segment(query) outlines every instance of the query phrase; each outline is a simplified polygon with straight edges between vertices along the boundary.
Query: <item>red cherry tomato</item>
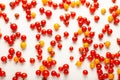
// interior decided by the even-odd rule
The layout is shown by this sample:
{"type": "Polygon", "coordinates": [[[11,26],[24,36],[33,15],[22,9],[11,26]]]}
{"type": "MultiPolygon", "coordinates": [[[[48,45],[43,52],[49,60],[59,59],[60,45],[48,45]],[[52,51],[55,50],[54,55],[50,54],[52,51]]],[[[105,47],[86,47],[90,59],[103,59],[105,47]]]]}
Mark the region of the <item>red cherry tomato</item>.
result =
{"type": "Polygon", "coordinates": [[[42,76],[46,78],[49,77],[50,74],[48,70],[44,70],[42,73],[42,76]]]}
{"type": "Polygon", "coordinates": [[[23,79],[27,78],[27,73],[22,73],[21,76],[23,79]]]}
{"type": "Polygon", "coordinates": [[[16,23],[12,23],[11,25],[10,23],[10,27],[13,32],[16,32],[18,27],[16,23]]]}
{"type": "Polygon", "coordinates": [[[6,56],[2,56],[1,59],[2,62],[6,63],[7,61],[7,57],[6,56]]]}
{"type": "Polygon", "coordinates": [[[37,76],[40,76],[41,75],[41,71],[40,70],[36,70],[36,72],[35,72],[37,76]]]}
{"type": "Polygon", "coordinates": [[[48,10],[45,12],[46,17],[49,18],[52,16],[52,11],[48,10]]]}
{"type": "Polygon", "coordinates": [[[40,7],[42,8],[39,8],[39,11],[42,15],[45,11],[44,7],[40,7]]]}
{"type": "Polygon", "coordinates": [[[35,63],[35,59],[34,58],[30,58],[30,63],[33,64],[35,63]]]}
{"type": "Polygon", "coordinates": [[[87,70],[83,70],[83,75],[88,75],[88,71],[87,70]]]}
{"type": "Polygon", "coordinates": [[[55,39],[57,42],[61,41],[61,35],[57,34],[55,37],[55,39]]]}

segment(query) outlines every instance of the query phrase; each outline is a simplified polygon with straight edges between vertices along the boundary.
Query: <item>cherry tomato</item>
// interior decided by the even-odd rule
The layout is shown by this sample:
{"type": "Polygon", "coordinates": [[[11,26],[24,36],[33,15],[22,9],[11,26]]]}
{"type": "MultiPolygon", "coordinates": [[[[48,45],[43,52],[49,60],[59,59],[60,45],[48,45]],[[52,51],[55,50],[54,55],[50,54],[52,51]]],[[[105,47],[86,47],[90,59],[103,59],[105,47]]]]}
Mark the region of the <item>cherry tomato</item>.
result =
{"type": "Polygon", "coordinates": [[[55,46],[56,45],[56,41],[54,40],[53,39],[50,43],[51,46],[55,46]]]}
{"type": "Polygon", "coordinates": [[[16,19],[18,19],[20,15],[18,14],[20,13],[15,13],[14,15],[16,19]]]}
{"type": "Polygon", "coordinates": [[[64,71],[66,69],[69,69],[69,65],[68,64],[64,64],[63,67],[64,71]]]}
{"type": "Polygon", "coordinates": [[[64,72],[65,75],[68,75],[69,73],[68,69],[65,69],[64,72]]]}
{"type": "Polygon", "coordinates": [[[2,56],[1,59],[2,62],[6,63],[7,61],[7,57],[6,56],[2,56]]]}
{"type": "Polygon", "coordinates": [[[8,53],[7,58],[11,60],[13,57],[13,55],[9,54],[8,53]]]}
{"type": "Polygon", "coordinates": [[[58,5],[57,3],[54,3],[52,4],[54,9],[57,9],[58,5]]]}
{"type": "Polygon", "coordinates": [[[57,46],[60,50],[62,48],[62,44],[60,43],[59,42],[57,46]]]}
{"type": "Polygon", "coordinates": [[[22,73],[21,76],[23,79],[27,78],[27,73],[22,73]]]}
{"type": "Polygon", "coordinates": [[[45,11],[44,7],[40,7],[42,8],[39,8],[39,11],[42,15],[45,11]]]}
{"type": "Polygon", "coordinates": [[[12,8],[10,9],[14,9],[16,5],[15,6],[15,1],[14,3],[13,1],[9,3],[9,6],[12,8]]]}
{"type": "Polygon", "coordinates": [[[88,75],[88,71],[87,70],[83,70],[83,75],[88,75]]]}
{"type": "Polygon", "coordinates": [[[32,7],[35,7],[37,3],[36,0],[32,0],[31,3],[32,7]]]}
{"type": "Polygon", "coordinates": [[[71,17],[74,18],[75,18],[76,14],[75,12],[71,12],[71,17]]]}
{"type": "Polygon", "coordinates": [[[26,60],[22,57],[20,57],[19,60],[20,63],[24,63],[25,61],[26,60]]]}
{"type": "Polygon", "coordinates": [[[27,35],[21,35],[21,40],[24,41],[25,41],[27,37],[25,36],[27,35]]]}
{"type": "Polygon", "coordinates": [[[89,10],[91,14],[94,14],[96,9],[94,6],[90,6],[89,10]]]}
{"type": "Polygon", "coordinates": [[[98,16],[94,16],[94,21],[97,22],[99,21],[100,17],[98,16]]]}
{"type": "Polygon", "coordinates": [[[35,63],[35,59],[34,58],[30,58],[30,63],[33,64],[35,63]]]}
{"type": "Polygon", "coordinates": [[[66,30],[64,33],[64,37],[66,38],[70,35],[69,34],[66,30]]]}
{"type": "Polygon", "coordinates": [[[48,5],[50,8],[53,4],[53,1],[51,0],[48,1],[48,5]]]}
{"type": "Polygon", "coordinates": [[[53,32],[52,29],[47,29],[47,33],[48,35],[52,35],[53,32]]]}
{"type": "Polygon", "coordinates": [[[21,77],[21,72],[16,72],[15,75],[17,77],[21,77]]]}
{"type": "Polygon", "coordinates": [[[55,39],[57,42],[61,41],[61,35],[57,34],[55,37],[55,39]]]}
{"type": "Polygon", "coordinates": [[[43,26],[43,28],[46,24],[46,20],[41,20],[41,26],[43,26]]]}
{"type": "Polygon", "coordinates": [[[90,2],[87,1],[86,4],[87,9],[90,5],[90,2]]]}
{"type": "Polygon", "coordinates": [[[36,34],[36,39],[39,40],[40,40],[41,35],[40,34],[36,34]]]}
{"type": "Polygon", "coordinates": [[[42,75],[43,77],[47,78],[50,74],[48,70],[43,70],[42,75]]]}
{"type": "Polygon", "coordinates": [[[15,51],[14,48],[9,48],[8,52],[10,53],[8,54],[14,55],[15,51]]]}
{"type": "Polygon", "coordinates": [[[18,27],[16,23],[12,23],[11,22],[10,27],[13,32],[16,32],[18,27]]]}
{"type": "Polygon", "coordinates": [[[45,12],[46,17],[49,18],[52,16],[52,11],[48,10],[45,12]]]}
{"type": "Polygon", "coordinates": [[[37,76],[40,76],[41,75],[41,71],[40,70],[36,70],[36,72],[35,72],[37,76]]]}
{"type": "Polygon", "coordinates": [[[57,75],[56,71],[54,70],[50,72],[52,73],[51,74],[53,77],[57,75]]]}

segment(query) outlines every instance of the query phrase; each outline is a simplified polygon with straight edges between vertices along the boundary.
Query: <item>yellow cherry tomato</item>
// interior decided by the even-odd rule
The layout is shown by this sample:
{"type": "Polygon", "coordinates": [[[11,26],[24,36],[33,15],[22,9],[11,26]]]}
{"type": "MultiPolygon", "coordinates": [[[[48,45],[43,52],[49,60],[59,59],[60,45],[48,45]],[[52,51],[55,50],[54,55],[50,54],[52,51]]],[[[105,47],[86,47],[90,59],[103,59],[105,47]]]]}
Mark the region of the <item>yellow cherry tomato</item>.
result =
{"type": "Polygon", "coordinates": [[[48,2],[48,0],[42,0],[43,5],[46,5],[48,2]]]}
{"type": "Polygon", "coordinates": [[[19,58],[18,57],[14,57],[14,61],[16,64],[19,60],[19,58]]]}
{"type": "Polygon", "coordinates": [[[100,63],[99,59],[95,59],[94,62],[95,64],[99,64],[100,63]]]}
{"type": "Polygon", "coordinates": [[[103,16],[106,12],[106,9],[104,8],[101,9],[101,13],[103,16]]]}
{"type": "Polygon", "coordinates": [[[81,4],[80,0],[76,0],[75,3],[78,8],[81,4]]]}
{"type": "Polygon", "coordinates": [[[117,74],[120,74],[120,68],[117,69],[117,74]]]}
{"type": "Polygon", "coordinates": [[[113,80],[114,78],[114,74],[110,73],[112,74],[108,74],[108,76],[109,80],[113,80]]]}
{"type": "Polygon", "coordinates": [[[95,68],[95,63],[91,62],[90,64],[90,68],[93,69],[95,68]]]}
{"type": "Polygon", "coordinates": [[[106,58],[104,60],[105,65],[106,63],[107,65],[110,61],[110,59],[106,58]]]}
{"type": "Polygon", "coordinates": [[[85,31],[87,32],[84,32],[84,36],[88,37],[89,35],[89,31],[85,31]]]}
{"type": "Polygon", "coordinates": [[[117,9],[116,12],[119,16],[120,14],[120,9],[117,9]]]}
{"type": "Polygon", "coordinates": [[[79,67],[83,64],[81,63],[83,62],[77,61],[75,65],[78,67],[79,67]]]}
{"type": "Polygon", "coordinates": [[[41,47],[45,47],[44,46],[45,43],[42,39],[39,43],[41,47]]]}
{"type": "Polygon", "coordinates": [[[21,41],[20,46],[22,49],[26,49],[27,45],[26,42],[22,42],[21,41]]]}
{"type": "Polygon", "coordinates": [[[53,49],[51,46],[47,48],[49,54],[53,49]]]}
{"type": "Polygon", "coordinates": [[[45,70],[45,66],[41,65],[39,69],[40,71],[44,71],[45,70]]]}
{"type": "Polygon", "coordinates": [[[80,28],[79,27],[78,31],[77,31],[79,35],[82,34],[82,29],[80,28]]]}
{"type": "Polygon", "coordinates": [[[108,21],[110,24],[113,20],[113,16],[109,15],[111,16],[108,16],[108,21]]]}
{"type": "Polygon", "coordinates": [[[72,1],[70,5],[73,9],[75,6],[75,1],[72,1]]]}
{"type": "Polygon", "coordinates": [[[60,26],[58,23],[55,23],[54,26],[54,28],[56,31],[59,30],[60,26]]]}
{"type": "Polygon", "coordinates": [[[50,55],[47,59],[47,61],[51,62],[52,61],[52,57],[50,55]]]}
{"type": "Polygon", "coordinates": [[[31,12],[31,17],[34,18],[36,17],[36,13],[35,12],[31,12]]]}
{"type": "Polygon", "coordinates": [[[68,11],[67,10],[69,9],[69,5],[65,3],[64,4],[64,10],[68,11]]]}
{"type": "Polygon", "coordinates": [[[110,41],[106,41],[104,44],[106,48],[109,48],[111,44],[110,41]]]}
{"type": "Polygon", "coordinates": [[[87,43],[83,43],[83,47],[85,48],[88,48],[89,46],[89,44],[87,43]]]}

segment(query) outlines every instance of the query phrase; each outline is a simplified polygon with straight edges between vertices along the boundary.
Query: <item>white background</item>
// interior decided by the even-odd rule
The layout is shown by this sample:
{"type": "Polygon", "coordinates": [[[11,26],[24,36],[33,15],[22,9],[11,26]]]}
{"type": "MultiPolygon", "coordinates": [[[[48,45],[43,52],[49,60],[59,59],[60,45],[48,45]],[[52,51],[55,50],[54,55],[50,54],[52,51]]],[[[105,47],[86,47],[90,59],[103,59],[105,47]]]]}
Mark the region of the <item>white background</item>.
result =
{"type": "MultiPolygon", "coordinates": [[[[49,77],[49,80],[97,80],[97,76],[96,69],[92,70],[89,67],[89,63],[87,59],[84,62],[80,68],[77,68],[75,65],[76,61],[79,59],[80,55],[78,51],[78,48],[82,46],[82,41],[83,35],[79,36],[78,42],[74,44],[73,44],[71,39],[73,35],[73,33],[79,29],[78,25],[77,24],[77,19],[76,21],[77,16],[81,15],[88,18],[91,22],[92,31],[95,31],[94,43],[99,43],[104,42],[107,40],[111,41],[111,46],[109,49],[103,48],[103,50],[101,50],[97,49],[97,52],[101,55],[105,56],[105,52],[107,51],[111,51],[113,53],[119,51],[119,47],[116,42],[116,38],[119,37],[120,37],[120,31],[119,25],[117,26],[110,24],[111,28],[113,29],[113,33],[111,36],[107,36],[107,34],[105,34],[104,39],[100,41],[98,38],[97,34],[101,32],[101,30],[107,22],[107,18],[109,14],[108,7],[115,5],[110,1],[112,0],[99,0],[100,7],[99,8],[95,13],[95,15],[99,15],[100,17],[100,21],[97,23],[96,24],[93,20],[93,15],[90,15],[89,12],[88,8],[87,8],[84,6],[80,6],[80,8],[73,8],[75,9],[70,8],[68,12],[73,11],[75,11],[77,15],[75,19],[73,20],[71,19],[68,27],[65,27],[63,23],[59,20],[59,15],[65,15],[63,14],[68,13],[60,9],[55,10],[51,9],[53,8],[45,7],[46,11],[47,9],[52,10],[53,14],[50,20],[47,20],[45,16],[46,15],[42,15],[42,17],[39,12],[39,8],[43,6],[42,5],[41,0],[37,0],[37,4],[36,8],[33,8],[32,11],[37,13],[36,18],[30,22],[27,22],[25,17],[25,13],[22,8],[21,5],[21,4],[13,10],[11,10],[9,6],[9,2],[13,0],[0,0],[1,3],[5,3],[6,4],[6,8],[4,12],[6,12],[9,18],[10,18],[10,22],[8,24],[5,23],[1,17],[0,20],[0,28],[3,35],[8,35],[12,34],[12,33],[9,27],[11,21],[13,24],[13,22],[17,24],[18,26],[18,31],[22,33],[20,34],[24,34],[27,35],[27,49],[23,51],[21,50],[20,45],[21,40],[20,39],[14,42],[16,43],[11,47],[15,48],[16,52],[18,50],[22,51],[23,54],[22,54],[25,59],[26,59],[26,63],[23,65],[19,64],[15,64],[13,60],[11,61],[9,61],[5,64],[3,64],[0,60],[0,67],[2,67],[5,72],[6,70],[6,77],[2,79],[5,80],[11,80],[15,73],[16,72],[18,71],[25,72],[29,75],[28,76],[27,80],[41,80],[41,77],[37,77],[35,74],[35,71],[40,68],[39,67],[41,64],[41,62],[38,62],[36,58],[37,53],[34,47],[38,42],[35,37],[35,36],[37,33],[36,29],[32,31],[29,27],[30,23],[33,23],[37,21],[41,21],[42,19],[46,19],[47,21],[47,25],[46,25],[45,29],[51,28],[53,31],[53,25],[54,23],[58,23],[61,25],[60,30],[56,32],[54,31],[53,32],[53,36],[51,37],[45,36],[41,36],[41,40],[43,40],[45,41],[45,45],[43,51],[43,60],[47,58],[48,55],[47,50],[48,45],[49,47],[49,42],[55,38],[53,37],[57,34],[61,34],[62,36],[62,43],[63,45],[62,50],[58,50],[57,46],[53,49],[56,51],[56,54],[54,58],[57,62],[57,65],[51,70],[55,70],[57,71],[58,66],[62,66],[63,64],[68,63],[70,66],[69,72],[70,70],[70,72],[68,76],[64,76],[61,72],[61,76],[60,79],[54,78],[50,79],[49,77]],[[70,34],[69,38],[68,39],[64,39],[63,34],[64,31],[68,31],[70,34]],[[36,59],[36,61],[34,65],[32,65],[30,64],[28,59],[32,57],[36,59]],[[106,8],[107,13],[103,16],[100,12],[101,8],[106,8]],[[87,69],[89,73],[88,74],[85,78],[82,73],[83,69],[87,69]],[[14,13],[20,13],[20,15],[19,20],[16,20],[14,16],[14,13]],[[69,46],[74,46],[74,51],[71,53],[69,50],[69,46]],[[74,57],[74,61],[70,62],[69,57],[71,55],[75,56],[74,57]]],[[[3,36],[1,40],[0,38],[0,57],[4,55],[5,56],[7,56],[9,47],[7,43],[3,40],[3,36]]],[[[114,80],[117,80],[116,68],[114,72],[116,74],[114,80]]],[[[116,1],[117,5],[120,5],[120,1],[118,0],[116,1]]],[[[52,0],[55,2],[61,2],[61,0],[52,0]]],[[[86,0],[89,1],[92,3],[92,0],[86,0]]],[[[29,3],[32,0],[28,0],[29,3]]],[[[92,47],[92,45],[90,49],[91,51],[92,47]]]]}

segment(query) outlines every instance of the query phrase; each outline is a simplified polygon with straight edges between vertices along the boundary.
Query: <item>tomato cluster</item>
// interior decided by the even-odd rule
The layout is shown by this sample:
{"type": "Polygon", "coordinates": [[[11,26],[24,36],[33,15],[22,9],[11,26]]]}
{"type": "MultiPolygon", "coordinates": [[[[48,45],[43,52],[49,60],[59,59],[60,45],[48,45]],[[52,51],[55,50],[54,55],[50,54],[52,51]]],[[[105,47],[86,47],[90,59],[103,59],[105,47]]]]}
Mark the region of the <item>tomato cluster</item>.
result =
{"type": "MultiPolygon", "coordinates": [[[[38,9],[39,15],[41,16],[45,16],[46,19],[42,19],[41,21],[35,21],[34,23],[30,23],[33,19],[34,21],[37,16],[36,12],[32,12],[32,8],[36,8],[37,4],[37,0],[31,0],[31,2],[28,2],[28,0],[14,0],[9,3],[9,7],[13,10],[21,4],[23,6],[21,6],[25,14],[26,22],[27,20],[29,24],[29,28],[32,30],[37,30],[37,32],[34,37],[38,43],[34,45],[37,55],[36,53],[36,58],[32,57],[29,58],[29,62],[32,66],[33,65],[38,61],[42,63],[41,64],[37,70],[35,72],[36,76],[42,76],[43,80],[48,80],[46,79],[50,76],[58,78],[60,78],[62,72],[65,76],[69,75],[70,71],[70,65],[67,63],[57,67],[58,71],[56,70],[51,69],[56,66],[57,62],[58,61],[52,58],[59,52],[56,52],[55,47],[59,48],[58,49],[58,50],[62,50],[64,46],[63,41],[64,40],[71,39],[71,40],[73,44],[77,44],[77,42],[81,40],[82,44],[78,49],[78,53],[79,51],[80,55],[78,59],[75,64],[78,68],[82,66],[83,62],[87,60],[90,62],[89,67],[90,65],[90,69],[96,69],[96,72],[98,76],[98,80],[106,80],[104,79],[114,80],[116,74],[114,74],[115,71],[114,66],[117,67],[117,74],[117,79],[120,80],[120,68],[118,68],[120,64],[120,60],[119,59],[120,55],[120,51],[116,51],[115,53],[108,51],[105,53],[105,57],[100,54],[102,52],[97,52],[98,48],[100,50],[105,49],[109,50],[111,46],[111,41],[107,40],[103,42],[102,40],[104,39],[106,35],[105,34],[110,37],[110,36],[114,35],[114,31],[110,24],[112,24],[115,26],[119,25],[120,20],[119,18],[120,14],[120,10],[118,5],[116,4],[117,0],[111,0],[111,1],[114,5],[109,7],[108,11],[109,15],[108,14],[107,19],[108,23],[104,24],[104,25],[101,31],[97,33],[92,28],[91,23],[98,24],[99,24],[102,18],[98,15],[95,13],[99,10],[100,4],[98,0],[93,0],[92,3],[88,1],[84,0],[74,0],[76,1],[68,0],[62,0],[62,2],[58,3],[54,2],[51,0],[41,0],[43,6],[38,9]],[[71,19],[72,20],[76,20],[78,28],[78,30],[73,32],[73,34],[70,34],[68,30],[63,31],[63,33],[59,34],[59,30],[63,27],[60,23],[53,23],[53,27],[47,28],[46,27],[48,23],[47,21],[53,18],[54,17],[54,13],[51,9],[46,9],[46,7],[52,8],[54,12],[56,9],[62,9],[67,13],[58,15],[59,19],[63,23],[66,28],[69,28],[71,19]],[[81,15],[79,15],[74,11],[70,11],[71,8],[78,8],[81,6],[85,6],[88,11],[92,17],[93,21],[86,17],[81,15]],[[49,56],[45,60],[43,57],[44,50],[43,50],[46,45],[45,40],[43,40],[43,36],[44,37],[47,36],[51,38],[53,35],[53,39],[47,44],[47,51],[49,56]],[[95,43],[94,40],[96,38],[95,34],[100,41],[99,43],[95,43]],[[79,37],[83,34],[84,35],[80,40],[79,37]],[[103,69],[103,67],[106,71],[105,73],[103,69]]],[[[2,63],[6,64],[10,61],[8,60],[13,60],[15,64],[19,63],[23,65],[23,64],[27,62],[26,58],[24,57],[23,56],[23,51],[27,49],[27,42],[29,38],[30,37],[20,32],[18,32],[21,26],[15,23],[11,23],[7,14],[4,10],[6,9],[6,5],[4,3],[0,3],[0,17],[1,19],[2,17],[6,24],[10,24],[9,27],[11,31],[12,34],[9,35],[2,35],[2,31],[1,33],[0,31],[0,39],[2,39],[2,36],[4,41],[9,45],[8,54],[7,56],[2,55],[0,59],[2,63]],[[17,39],[20,39],[20,44],[21,51],[14,48],[13,47],[14,44],[17,39]]],[[[24,79],[23,80],[28,78],[28,73],[24,72],[17,71],[13,77],[12,76],[12,80],[17,80],[20,78],[24,79]]],[[[4,72],[0,66],[0,78],[7,76],[5,70],[4,72]]],[[[100,8],[100,12],[102,16],[106,15],[107,11],[105,8],[100,8]]],[[[75,51],[75,49],[73,45],[72,45],[67,48],[70,52],[71,53],[75,51]]],[[[82,70],[82,74],[87,77],[89,74],[87,69],[83,69],[85,70],[82,70]]],[[[14,17],[17,21],[21,17],[19,13],[14,13],[14,17]]],[[[71,55],[70,55],[68,59],[72,62],[74,61],[75,56],[71,55]]],[[[120,46],[120,38],[118,37],[117,36],[116,41],[117,45],[120,46]]]]}

